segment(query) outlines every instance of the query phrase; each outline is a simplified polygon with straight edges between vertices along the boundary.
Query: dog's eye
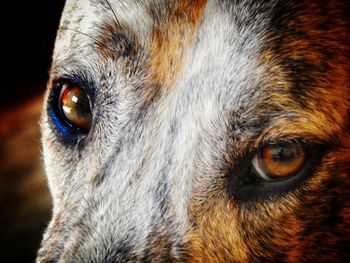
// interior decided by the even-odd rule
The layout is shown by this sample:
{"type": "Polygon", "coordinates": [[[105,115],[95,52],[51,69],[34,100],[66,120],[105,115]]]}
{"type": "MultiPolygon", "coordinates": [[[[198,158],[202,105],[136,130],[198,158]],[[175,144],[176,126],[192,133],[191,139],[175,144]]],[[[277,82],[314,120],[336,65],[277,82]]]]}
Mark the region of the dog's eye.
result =
{"type": "Polygon", "coordinates": [[[80,87],[76,85],[72,84],[63,84],[61,89],[58,103],[58,107],[61,115],[66,122],[72,126],[76,128],[80,129],[87,132],[90,128],[92,123],[92,115],[90,105],[90,101],[88,97],[80,87]]]}
{"type": "Polygon", "coordinates": [[[299,145],[288,144],[284,145],[275,145],[271,144],[264,147],[259,150],[259,151],[254,157],[252,161],[252,165],[258,175],[264,180],[268,181],[279,180],[289,178],[293,176],[298,174],[306,163],[306,150],[303,146],[299,145]]]}
{"type": "Polygon", "coordinates": [[[311,177],[317,173],[318,166],[324,156],[327,152],[328,146],[325,144],[317,144],[306,142],[302,139],[297,138],[292,141],[279,141],[266,144],[258,149],[254,149],[241,158],[228,177],[228,181],[229,191],[233,198],[239,202],[250,202],[256,200],[265,200],[277,196],[282,195],[299,187],[311,177]]]}

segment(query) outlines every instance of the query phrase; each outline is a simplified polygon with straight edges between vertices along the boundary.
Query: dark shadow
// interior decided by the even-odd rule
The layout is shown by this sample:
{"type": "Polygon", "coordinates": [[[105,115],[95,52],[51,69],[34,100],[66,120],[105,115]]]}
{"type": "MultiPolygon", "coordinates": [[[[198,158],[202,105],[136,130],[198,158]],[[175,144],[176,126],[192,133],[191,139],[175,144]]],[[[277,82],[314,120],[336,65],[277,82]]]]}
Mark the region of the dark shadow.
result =
{"type": "Polygon", "coordinates": [[[41,154],[39,121],[41,109],[42,96],[46,86],[55,36],[64,2],[63,0],[44,1],[9,1],[2,10],[3,14],[2,18],[6,20],[3,24],[5,29],[2,33],[2,42],[4,46],[2,56],[2,77],[0,103],[0,245],[1,249],[0,262],[4,263],[11,262],[34,262],[39,245],[51,214],[51,202],[43,169],[41,154]],[[6,14],[7,10],[11,13],[6,14]]]}

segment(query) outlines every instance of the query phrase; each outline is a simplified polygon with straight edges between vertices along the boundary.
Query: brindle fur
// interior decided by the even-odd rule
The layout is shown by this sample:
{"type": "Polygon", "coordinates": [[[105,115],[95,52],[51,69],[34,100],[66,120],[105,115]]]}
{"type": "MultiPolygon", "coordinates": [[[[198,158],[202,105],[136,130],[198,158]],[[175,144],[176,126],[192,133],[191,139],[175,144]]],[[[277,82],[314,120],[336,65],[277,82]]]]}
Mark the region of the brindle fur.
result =
{"type": "Polygon", "coordinates": [[[37,262],[345,262],[349,260],[350,234],[350,20],[349,0],[326,1],[170,0],[67,0],[56,42],[49,85],[42,120],[43,148],[49,185],[53,199],[53,215],[38,253],[37,262]],[[323,150],[310,176],[287,191],[258,198],[250,198],[254,190],[238,197],[234,178],[241,177],[250,161],[249,154],[265,143],[300,140],[310,145],[321,145],[323,150]],[[93,127],[85,138],[70,140],[58,132],[49,115],[49,97],[56,81],[69,78],[84,82],[92,94],[93,127]]]}

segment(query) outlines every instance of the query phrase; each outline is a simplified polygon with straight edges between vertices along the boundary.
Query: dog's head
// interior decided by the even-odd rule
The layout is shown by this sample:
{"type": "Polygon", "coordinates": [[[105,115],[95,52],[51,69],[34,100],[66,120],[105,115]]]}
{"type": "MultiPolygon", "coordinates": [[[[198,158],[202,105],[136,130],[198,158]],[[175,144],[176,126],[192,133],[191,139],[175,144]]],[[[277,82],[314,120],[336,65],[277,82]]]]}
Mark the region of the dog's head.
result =
{"type": "Polygon", "coordinates": [[[50,82],[45,102],[42,122],[44,158],[53,202],[53,215],[36,262],[272,262],[343,261],[349,256],[350,218],[350,32],[348,1],[259,1],[181,0],[172,1],[68,0],[64,10],[54,51],[50,82]]]}

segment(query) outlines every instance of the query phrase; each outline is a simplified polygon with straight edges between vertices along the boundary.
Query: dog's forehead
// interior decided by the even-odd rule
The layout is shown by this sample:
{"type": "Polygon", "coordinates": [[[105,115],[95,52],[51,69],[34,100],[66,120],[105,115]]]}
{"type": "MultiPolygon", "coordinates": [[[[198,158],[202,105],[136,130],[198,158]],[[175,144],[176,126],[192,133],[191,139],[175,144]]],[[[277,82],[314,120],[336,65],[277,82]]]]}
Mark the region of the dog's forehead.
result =
{"type": "MultiPolygon", "coordinates": [[[[144,31],[147,31],[151,25],[151,18],[150,13],[151,7],[149,1],[112,1],[90,0],[83,1],[71,0],[67,0],[61,19],[61,28],[82,29],[89,31],[85,33],[93,32],[97,26],[114,19],[121,24],[127,25],[137,32],[142,36],[144,31]]],[[[164,9],[169,5],[161,4],[164,9]]]]}
{"type": "Polygon", "coordinates": [[[70,57],[77,51],[88,54],[95,51],[93,47],[96,42],[99,42],[98,36],[102,27],[113,21],[121,24],[126,25],[139,35],[141,39],[145,39],[148,33],[151,22],[150,17],[147,12],[147,2],[143,3],[136,1],[110,1],[88,0],[85,1],[67,0],[61,18],[60,26],[57,35],[53,57],[53,62],[60,61],[70,57]]]}
{"type": "MultiPolygon", "coordinates": [[[[199,73],[199,68],[203,72],[209,73],[218,70],[227,76],[221,79],[228,79],[229,75],[245,75],[254,68],[254,75],[259,75],[259,69],[256,64],[262,44],[256,30],[252,32],[251,27],[260,27],[250,22],[248,11],[244,8],[229,8],[219,1],[186,1],[182,0],[174,1],[84,1],[78,4],[76,0],[71,0],[66,3],[57,37],[53,56],[52,73],[59,67],[67,69],[77,62],[91,68],[93,64],[101,65],[108,59],[117,60],[121,45],[128,41],[138,53],[142,53],[142,58],[129,58],[135,63],[142,59],[142,67],[148,70],[148,76],[147,85],[158,86],[173,86],[175,81],[179,78],[178,73],[185,72],[186,68],[195,69],[195,74],[199,73]],[[237,22],[235,17],[244,20],[242,25],[237,22]],[[245,66],[235,67],[239,64],[245,66]]],[[[236,82],[240,81],[236,78],[236,82]]]]}

